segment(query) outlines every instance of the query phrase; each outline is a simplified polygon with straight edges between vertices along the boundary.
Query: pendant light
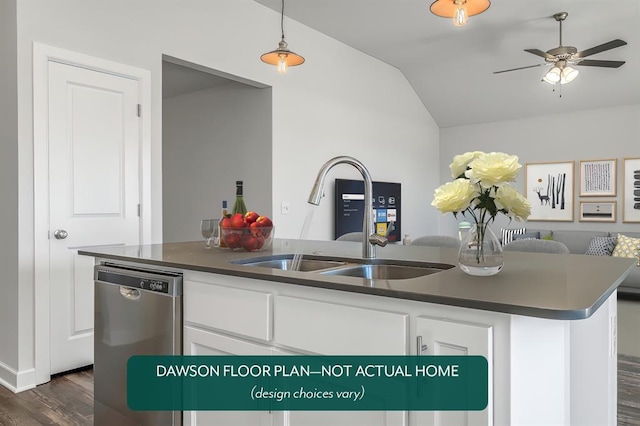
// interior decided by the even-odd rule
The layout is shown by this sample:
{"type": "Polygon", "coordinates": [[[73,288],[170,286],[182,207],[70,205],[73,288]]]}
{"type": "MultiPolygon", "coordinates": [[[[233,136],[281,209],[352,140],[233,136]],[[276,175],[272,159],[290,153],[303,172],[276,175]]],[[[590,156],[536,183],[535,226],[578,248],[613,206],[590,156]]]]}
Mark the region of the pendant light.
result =
{"type": "Polygon", "coordinates": [[[455,26],[463,26],[467,24],[468,17],[480,14],[488,9],[490,5],[490,0],[435,0],[430,7],[430,11],[434,14],[438,16],[452,19],[455,26]]]}
{"type": "Polygon", "coordinates": [[[281,19],[281,31],[282,37],[276,50],[266,53],[261,56],[262,61],[268,64],[276,66],[278,73],[282,74],[286,74],[288,67],[301,65],[306,60],[301,56],[296,54],[288,49],[288,45],[285,39],[283,22],[284,18],[284,0],[282,0],[281,19]]]}

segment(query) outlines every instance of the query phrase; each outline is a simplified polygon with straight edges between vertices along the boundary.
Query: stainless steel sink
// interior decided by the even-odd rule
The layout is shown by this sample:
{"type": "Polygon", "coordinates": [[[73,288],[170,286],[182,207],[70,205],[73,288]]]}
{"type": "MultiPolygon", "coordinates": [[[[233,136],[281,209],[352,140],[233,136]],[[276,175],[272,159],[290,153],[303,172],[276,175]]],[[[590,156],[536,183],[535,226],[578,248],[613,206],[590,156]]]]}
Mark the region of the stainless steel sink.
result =
{"type": "MultiPolygon", "coordinates": [[[[453,265],[440,263],[408,261],[385,259],[362,259],[340,258],[324,256],[305,255],[300,262],[298,271],[316,273],[326,275],[341,276],[362,278],[370,280],[399,280],[420,277],[440,272],[454,267],[453,265]]],[[[259,267],[283,270],[293,270],[293,254],[286,254],[233,261],[232,263],[252,267],[259,267]]]]}
{"type": "Polygon", "coordinates": [[[319,271],[321,274],[354,277],[376,280],[398,280],[415,278],[440,272],[450,268],[435,267],[409,266],[386,264],[357,264],[329,270],[319,271]]]}
{"type": "MultiPolygon", "coordinates": [[[[242,265],[275,269],[284,270],[292,270],[293,260],[293,255],[286,255],[284,256],[274,256],[270,258],[262,258],[243,260],[233,262],[233,263],[242,265]]],[[[327,269],[342,266],[347,264],[347,262],[334,260],[303,257],[300,261],[298,271],[309,272],[327,269]]]]}

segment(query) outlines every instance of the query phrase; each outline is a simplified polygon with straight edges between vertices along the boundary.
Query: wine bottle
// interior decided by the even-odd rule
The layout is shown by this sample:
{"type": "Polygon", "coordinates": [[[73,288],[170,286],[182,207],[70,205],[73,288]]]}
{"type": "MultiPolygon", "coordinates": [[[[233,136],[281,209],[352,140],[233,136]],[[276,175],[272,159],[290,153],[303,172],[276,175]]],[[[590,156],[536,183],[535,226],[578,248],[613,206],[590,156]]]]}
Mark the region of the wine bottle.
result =
{"type": "MultiPolygon", "coordinates": [[[[221,212],[220,221],[219,223],[221,224],[223,219],[229,216],[227,208],[227,200],[223,200],[222,203],[222,208],[221,212]]],[[[219,237],[219,247],[221,248],[225,248],[227,247],[224,241],[221,225],[218,233],[219,237]]]]}
{"type": "Polygon", "coordinates": [[[243,196],[243,181],[236,181],[236,196],[232,212],[232,214],[241,213],[243,216],[247,211],[243,196]]]}

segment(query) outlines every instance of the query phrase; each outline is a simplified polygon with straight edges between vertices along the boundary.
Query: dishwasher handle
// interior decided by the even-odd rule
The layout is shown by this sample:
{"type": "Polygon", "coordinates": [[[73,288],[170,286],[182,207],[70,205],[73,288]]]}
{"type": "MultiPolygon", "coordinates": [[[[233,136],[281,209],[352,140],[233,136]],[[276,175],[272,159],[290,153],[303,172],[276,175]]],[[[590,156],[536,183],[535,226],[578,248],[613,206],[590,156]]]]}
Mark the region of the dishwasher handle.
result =
{"type": "Polygon", "coordinates": [[[130,300],[139,300],[141,296],[140,290],[128,287],[122,286],[120,286],[120,294],[124,297],[130,300]]]}

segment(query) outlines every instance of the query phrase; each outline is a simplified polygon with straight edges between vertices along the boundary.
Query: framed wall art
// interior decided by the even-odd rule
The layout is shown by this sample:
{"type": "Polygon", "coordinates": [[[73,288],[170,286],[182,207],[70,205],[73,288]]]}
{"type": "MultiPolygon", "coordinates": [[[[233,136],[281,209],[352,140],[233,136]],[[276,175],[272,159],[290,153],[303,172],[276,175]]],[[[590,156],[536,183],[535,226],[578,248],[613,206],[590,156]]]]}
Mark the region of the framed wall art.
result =
{"type": "Polygon", "coordinates": [[[579,195],[584,197],[589,196],[616,196],[616,171],[617,159],[604,159],[602,160],[579,161],[580,190],[579,195]]]}
{"type": "Polygon", "coordinates": [[[623,158],[623,222],[640,222],[640,158],[623,158]]]}
{"type": "Polygon", "coordinates": [[[602,201],[598,202],[594,201],[580,201],[579,214],[579,221],[584,222],[616,222],[616,201],[602,201]]]}
{"type": "Polygon", "coordinates": [[[574,221],[574,199],[573,190],[574,186],[574,161],[567,162],[535,163],[525,163],[525,196],[531,204],[531,214],[527,220],[532,221],[574,221]]]}

